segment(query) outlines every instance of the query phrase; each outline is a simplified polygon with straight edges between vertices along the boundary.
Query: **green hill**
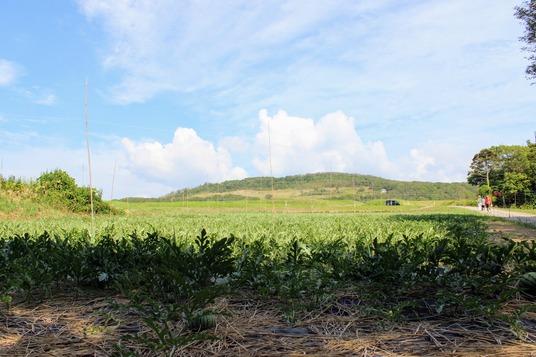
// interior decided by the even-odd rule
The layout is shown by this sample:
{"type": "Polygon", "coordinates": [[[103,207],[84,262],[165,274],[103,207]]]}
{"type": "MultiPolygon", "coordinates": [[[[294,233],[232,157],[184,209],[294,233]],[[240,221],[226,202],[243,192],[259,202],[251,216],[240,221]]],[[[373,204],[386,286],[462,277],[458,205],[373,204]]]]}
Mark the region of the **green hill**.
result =
{"type": "MultiPolygon", "coordinates": [[[[274,193],[275,198],[312,197],[322,199],[351,199],[365,201],[373,199],[388,198],[415,200],[470,199],[477,194],[476,188],[466,183],[450,183],[390,180],[375,176],[343,173],[317,173],[279,177],[273,179],[274,193]]],[[[198,200],[237,200],[245,198],[252,199],[262,199],[270,197],[272,193],[272,179],[268,177],[253,177],[240,180],[231,180],[218,183],[208,183],[192,188],[184,188],[170,193],[156,199],[160,201],[198,200]]]]}

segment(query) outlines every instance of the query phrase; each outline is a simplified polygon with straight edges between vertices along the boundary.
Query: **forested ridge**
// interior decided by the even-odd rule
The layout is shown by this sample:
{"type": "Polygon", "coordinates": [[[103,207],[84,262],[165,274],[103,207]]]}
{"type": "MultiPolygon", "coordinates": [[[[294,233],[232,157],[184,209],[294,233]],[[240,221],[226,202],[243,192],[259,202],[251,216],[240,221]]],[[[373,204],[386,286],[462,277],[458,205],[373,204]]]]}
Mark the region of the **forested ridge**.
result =
{"type": "MultiPolygon", "coordinates": [[[[317,173],[279,177],[273,179],[274,190],[297,190],[303,196],[324,194],[329,191],[333,191],[331,198],[359,199],[364,200],[387,196],[391,197],[421,200],[434,199],[465,199],[474,197],[477,189],[466,183],[452,183],[391,180],[375,176],[345,173],[317,173]]],[[[160,197],[159,200],[182,200],[186,193],[191,197],[200,194],[223,194],[236,191],[247,190],[270,191],[272,187],[272,177],[252,177],[239,180],[230,180],[219,183],[207,183],[193,188],[181,189],[160,197]]]]}

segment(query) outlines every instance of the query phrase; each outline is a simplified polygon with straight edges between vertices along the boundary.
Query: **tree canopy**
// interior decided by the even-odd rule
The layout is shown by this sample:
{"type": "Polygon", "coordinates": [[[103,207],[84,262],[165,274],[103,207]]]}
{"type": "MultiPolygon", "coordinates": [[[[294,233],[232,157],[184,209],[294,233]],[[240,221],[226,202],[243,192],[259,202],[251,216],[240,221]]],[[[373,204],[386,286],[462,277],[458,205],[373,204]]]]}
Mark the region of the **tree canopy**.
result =
{"type": "Polygon", "coordinates": [[[526,72],[529,78],[536,81],[536,0],[527,0],[520,6],[516,7],[515,13],[516,17],[524,23],[525,27],[525,31],[521,39],[527,45],[523,48],[529,53],[528,57],[529,63],[527,67],[526,72]]]}
{"type": "Polygon", "coordinates": [[[529,142],[526,146],[516,145],[507,146],[503,145],[483,149],[473,157],[467,179],[470,184],[480,186],[479,192],[495,192],[497,196],[501,197],[500,203],[513,204],[525,204],[536,205],[536,145],[529,142]]]}

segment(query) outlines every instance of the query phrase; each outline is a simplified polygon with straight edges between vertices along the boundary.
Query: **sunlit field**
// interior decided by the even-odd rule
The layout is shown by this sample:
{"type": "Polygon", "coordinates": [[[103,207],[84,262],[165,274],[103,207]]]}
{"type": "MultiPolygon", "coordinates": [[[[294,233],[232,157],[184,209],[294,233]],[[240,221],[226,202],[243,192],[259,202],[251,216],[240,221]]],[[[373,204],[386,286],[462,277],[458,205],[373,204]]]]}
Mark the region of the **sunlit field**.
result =
{"type": "Polygon", "coordinates": [[[284,225],[293,222],[304,222],[304,225],[314,226],[321,223],[328,224],[332,222],[346,222],[349,228],[357,221],[366,221],[371,219],[377,222],[388,222],[393,215],[454,214],[466,215],[471,212],[453,206],[457,201],[400,201],[401,206],[386,206],[383,200],[360,202],[337,200],[299,200],[295,199],[286,201],[270,200],[163,202],[136,202],[114,201],[111,205],[118,209],[120,213],[97,215],[93,223],[88,215],[72,214],[50,210],[36,215],[20,213],[0,222],[0,230],[5,233],[47,232],[63,232],[73,230],[94,230],[98,233],[107,229],[125,233],[134,230],[150,231],[155,230],[166,233],[189,232],[193,236],[201,227],[217,233],[232,233],[242,225],[254,227],[267,226],[273,229],[272,223],[276,221],[284,225]]]}
{"type": "MultiPolygon", "coordinates": [[[[303,339],[313,340],[321,353],[350,353],[358,347],[334,347],[321,342],[323,338],[337,338],[340,342],[349,340],[364,328],[372,336],[386,330],[403,339],[408,337],[403,329],[428,320],[440,325],[464,319],[485,321],[486,326],[494,326],[505,347],[514,351],[532,351],[528,341],[534,337],[524,326],[526,319],[532,315],[525,300],[530,292],[521,282],[525,273],[534,269],[536,246],[533,242],[516,243],[505,239],[499,244],[491,242],[486,231],[487,217],[454,207],[455,201],[401,201],[401,206],[385,206],[384,201],[301,200],[291,201],[252,200],[209,202],[113,202],[116,213],[97,215],[93,222],[89,216],[51,212],[44,216],[19,216],[0,223],[0,292],[6,313],[25,315],[28,302],[45,299],[64,304],[65,296],[76,292],[78,302],[90,307],[95,296],[108,302],[96,310],[109,320],[95,319],[78,306],[79,319],[85,322],[84,330],[99,340],[103,351],[125,355],[136,353],[155,355],[181,350],[194,356],[200,347],[207,354],[216,353],[225,339],[236,340],[251,330],[261,333],[296,335],[287,352],[299,350],[303,339]],[[129,326],[135,322],[144,328],[132,332],[129,326]],[[320,330],[328,323],[334,330],[320,330]]],[[[271,346],[254,337],[242,337],[242,343],[229,343],[222,354],[235,355],[244,343],[261,343],[259,347],[272,354],[271,346]]],[[[23,340],[14,338],[19,330],[5,331],[6,341],[0,340],[15,352],[24,348],[23,340]]],[[[430,353],[438,347],[426,342],[421,348],[430,353]]],[[[64,343],[58,335],[53,343],[64,343]]],[[[65,336],[76,336],[76,329],[65,336]]]]}

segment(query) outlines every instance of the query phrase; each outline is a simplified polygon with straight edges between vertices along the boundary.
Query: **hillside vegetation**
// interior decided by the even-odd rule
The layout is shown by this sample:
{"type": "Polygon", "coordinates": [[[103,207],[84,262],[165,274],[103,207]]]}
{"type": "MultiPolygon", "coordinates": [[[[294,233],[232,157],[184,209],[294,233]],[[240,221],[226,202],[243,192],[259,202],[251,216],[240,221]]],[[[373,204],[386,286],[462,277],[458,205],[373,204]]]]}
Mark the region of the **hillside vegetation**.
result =
{"type": "MultiPolygon", "coordinates": [[[[472,199],[477,193],[477,189],[466,183],[450,183],[407,181],[392,180],[374,176],[343,173],[316,173],[312,174],[279,177],[273,179],[274,191],[275,198],[307,197],[325,199],[346,199],[364,201],[383,198],[394,198],[412,200],[472,199]]],[[[207,183],[193,188],[181,189],[158,198],[158,200],[167,201],[188,200],[202,200],[217,198],[228,200],[264,198],[271,196],[272,182],[271,177],[253,177],[240,180],[230,180],[219,183],[207,183]]]]}
{"type": "MultiPolygon", "coordinates": [[[[76,213],[90,213],[90,191],[88,187],[82,187],[77,185],[74,179],[61,169],[43,173],[40,177],[35,180],[26,181],[20,178],[11,177],[7,178],[0,176],[0,214],[7,215],[15,215],[20,214],[27,215],[31,215],[48,211],[66,211],[76,213]]],[[[113,211],[112,207],[107,203],[102,200],[102,196],[99,191],[94,189],[93,194],[94,209],[96,213],[109,213],[113,211]]]]}

